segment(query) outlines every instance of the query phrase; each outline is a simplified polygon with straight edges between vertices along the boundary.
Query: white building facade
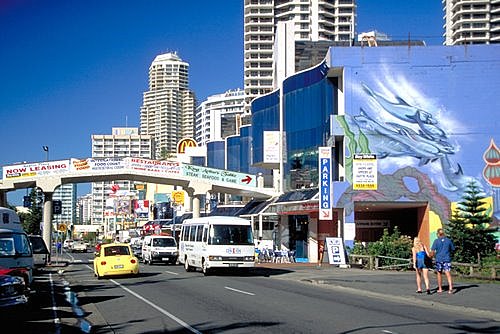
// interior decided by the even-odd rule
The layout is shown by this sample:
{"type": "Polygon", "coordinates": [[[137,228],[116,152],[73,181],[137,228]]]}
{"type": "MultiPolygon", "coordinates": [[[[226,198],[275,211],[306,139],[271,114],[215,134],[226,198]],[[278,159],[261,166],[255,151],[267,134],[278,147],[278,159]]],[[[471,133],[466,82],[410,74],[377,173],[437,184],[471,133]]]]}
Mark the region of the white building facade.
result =
{"type": "MultiPolygon", "coordinates": [[[[132,157],[139,157],[148,159],[152,158],[154,147],[152,136],[140,134],[138,128],[118,128],[112,128],[112,134],[108,135],[92,135],[92,158],[98,159],[132,157]]],[[[106,216],[111,214],[106,207],[106,203],[112,193],[119,190],[121,194],[128,196],[128,200],[133,199],[135,191],[136,185],[133,181],[122,180],[120,181],[92,182],[92,224],[104,225],[106,216]]]]}
{"type": "Polygon", "coordinates": [[[78,197],[77,202],[77,224],[82,224],[88,225],[86,224],[91,224],[93,213],[93,209],[92,211],[93,205],[92,194],[86,194],[86,195],[78,197]]]}
{"type": "Polygon", "coordinates": [[[282,76],[273,72],[273,60],[275,51],[275,34],[279,22],[288,22],[286,38],[291,40],[283,41],[280,45],[289,45],[295,41],[351,41],[354,35],[356,19],[356,9],[355,0],[244,0],[244,85],[246,110],[249,110],[250,102],[256,97],[271,92],[273,88],[273,77],[282,76]]]}
{"type": "Polygon", "coordinates": [[[500,0],[442,0],[445,22],[444,26],[445,30],[445,45],[470,44],[487,44],[500,42],[500,0]]]}
{"type": "Polygon", "coordinates": [[[154,158],[165,158],[167,154],[175,153],[178,141],[184,138],[192,138],[194,135],[194,115],[196,102],[193,92],[188,89],[188,74],[189,64],[185,62],[175,53],[168,53],[156,56],[149,69],[149,90],[143,93],[143,103],[140,109],[140,131],[141,135],[151,135],[155,144],[154,158]]]}
{"type": "Polygon", "coordinates": [[[77,188],[77,184],[64,184],[55,189],[53,196],[53,200],[61,200],[61,214],[53,214],[53,224],[64,224],[68,227],[75,224],[77,220],[76,206],[77,188]]]}
{"type": "Polygon", "coordinates": [[[200,145],[206,145],[206,142],[222,140],[229,136],[238,134],[239,128],[241,124],[241,117],[244,113],[245,101],[245,95],[244,91],[240,89],[226,91],[225,93],[210,96],[196,108],[195,137],[196,142],[200,145]]]}

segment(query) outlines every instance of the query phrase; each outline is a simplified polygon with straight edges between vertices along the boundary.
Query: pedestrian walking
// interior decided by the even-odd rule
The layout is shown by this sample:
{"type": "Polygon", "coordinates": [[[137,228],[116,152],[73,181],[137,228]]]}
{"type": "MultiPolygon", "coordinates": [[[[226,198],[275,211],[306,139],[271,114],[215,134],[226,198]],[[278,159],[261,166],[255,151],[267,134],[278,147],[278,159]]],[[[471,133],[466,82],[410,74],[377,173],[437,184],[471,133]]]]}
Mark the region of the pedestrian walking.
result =
{"type": "Polygon", "coordinates": [[[322,263],[323,259],[324,251],[324,241],[319,241],[318,252],[318,266],[320,267],[322,263]]]}
{"type": "Polygon", "coordinates": [[[438,238],[434,240],[433,244],[431,248],[432,254],[435,258],[436,262],[437,280],[438,284],[438,288],[437,293],[443,293],[442,284],[442,273],[444,272],[446,276],[448,283],[448,293],[450,294],[454,293],[454,292],[451,274],[451,266],[452,252],[456,249],[451,239],[446,236],[444,231],[441,227],[437,231],[438,238]]]}
{"type": "Polygon", "coordinates": [[[427,294],[430,294],[429,279],[428,272],[430,268],[428,259],[430,258],[430,254],[427,248],[418,237],[414,237],[414,243],[412,249],[413,268],[415,269],[416,277],[417,290],[415,291],[418,293],[422,293],[422,278],[423,278],[427,294]]]}

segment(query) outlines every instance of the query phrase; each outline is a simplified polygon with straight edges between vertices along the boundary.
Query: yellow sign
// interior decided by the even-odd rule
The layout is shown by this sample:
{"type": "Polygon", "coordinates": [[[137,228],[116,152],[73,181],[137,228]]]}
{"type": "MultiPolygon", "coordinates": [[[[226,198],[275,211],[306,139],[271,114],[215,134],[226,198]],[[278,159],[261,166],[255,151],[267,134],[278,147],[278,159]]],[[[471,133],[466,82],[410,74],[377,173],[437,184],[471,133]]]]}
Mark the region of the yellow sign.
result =
{"type": "Polygon", "coordinates": [[[184,205],[184,191],[182,190],[178,190],[176,191],[172,191],[172,193],[171,195],[173,200],[176,205],[184,205]]]}
{"type": "Polygon", "coordinates": [[[66,224],[62,224],[64,223],[60,224],[59,223],[58,230],[58,231],[62,232],[66,232],[67,228],[66,224]]]}
{"type": "Polygon", "coordinates": [[[186,147],[197,147],[197,144],[195,140],[191,138],[187,138],[180,140],[177,145],[177,153],[183,154],[184,152],[185,154],[186,147]]]}

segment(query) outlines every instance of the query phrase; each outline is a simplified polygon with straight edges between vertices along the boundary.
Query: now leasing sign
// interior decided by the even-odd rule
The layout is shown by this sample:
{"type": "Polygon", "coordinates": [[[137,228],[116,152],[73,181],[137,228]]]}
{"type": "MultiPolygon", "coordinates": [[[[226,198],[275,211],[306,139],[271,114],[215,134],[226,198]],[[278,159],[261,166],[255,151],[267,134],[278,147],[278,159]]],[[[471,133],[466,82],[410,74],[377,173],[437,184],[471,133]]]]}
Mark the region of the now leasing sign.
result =
{"type": "Polygon", "coordinates": [[[333,220],[332,189],[332,147],[319,147],[319,178],[318,182],[319,186],[319,220],[333,220]]]}

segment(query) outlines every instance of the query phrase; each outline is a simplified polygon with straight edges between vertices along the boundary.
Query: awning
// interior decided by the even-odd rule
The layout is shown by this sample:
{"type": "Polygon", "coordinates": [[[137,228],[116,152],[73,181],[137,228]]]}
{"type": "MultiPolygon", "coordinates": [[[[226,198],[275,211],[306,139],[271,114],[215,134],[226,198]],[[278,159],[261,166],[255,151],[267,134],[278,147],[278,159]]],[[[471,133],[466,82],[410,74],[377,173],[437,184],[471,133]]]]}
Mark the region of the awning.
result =
{"type": "Polygon", "coordinates": [[[278,214],[297,215],[302,214],[317,213],[319,210],[319,201],[318,197],[319,189],[317,188],[309,188],[305,189],[301,189],[288,192],[278,197],[278,198],[274,203],[270,205],[269,212],[274,212],[278,214]]]}

